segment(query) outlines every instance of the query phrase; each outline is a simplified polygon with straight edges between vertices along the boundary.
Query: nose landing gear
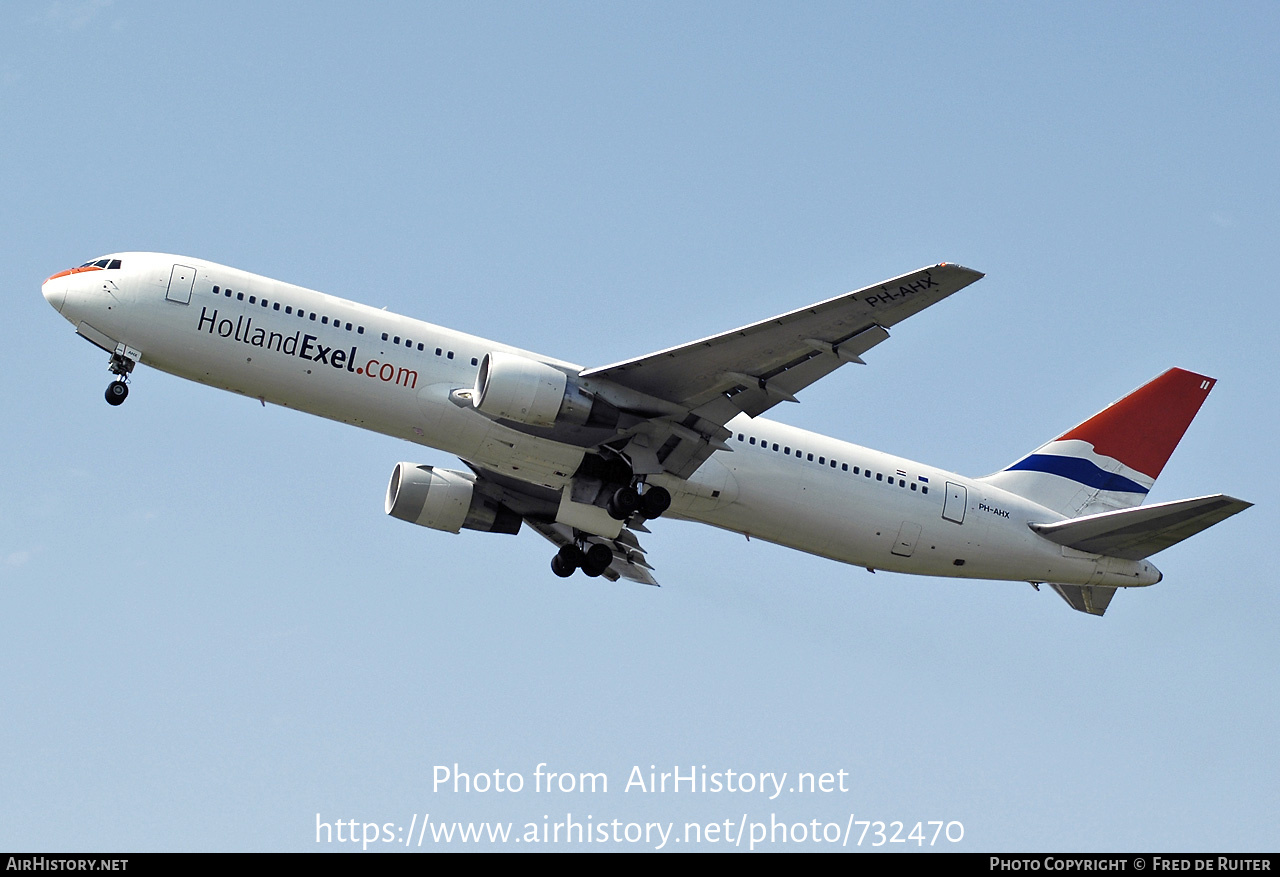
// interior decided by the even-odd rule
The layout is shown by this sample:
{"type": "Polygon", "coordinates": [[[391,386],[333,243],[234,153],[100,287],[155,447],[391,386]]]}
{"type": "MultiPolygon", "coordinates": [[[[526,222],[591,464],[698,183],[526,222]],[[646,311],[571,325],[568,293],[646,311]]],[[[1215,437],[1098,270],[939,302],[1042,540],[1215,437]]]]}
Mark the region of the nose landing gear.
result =
{"type": "Polygon", "coordinates": [[[105,398],[108,404],[115,406],[122,404],[128,396],[129,389],[127,383],[129,375],[140,358],[140,353],[121,343],[112,355],[109,365],[109,371],[118,377],[108,387],[105,392],[105,398]]]}

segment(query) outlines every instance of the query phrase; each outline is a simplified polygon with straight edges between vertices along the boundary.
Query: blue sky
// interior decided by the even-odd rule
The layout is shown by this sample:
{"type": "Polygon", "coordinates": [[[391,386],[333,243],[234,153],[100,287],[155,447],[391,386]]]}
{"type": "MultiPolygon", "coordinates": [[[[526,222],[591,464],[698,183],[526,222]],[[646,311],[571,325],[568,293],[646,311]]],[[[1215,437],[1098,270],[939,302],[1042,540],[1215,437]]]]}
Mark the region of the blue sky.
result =
{"type": "Polygon", "coordinates": [[[1275,4],[505,4],[177,4],[101,2],[11,2],[0,17],[0,165],[6,457],[0,468],[0,848],[63,850],[315,850],[315,818],[406,825],[415,813],[446,820],[736,821],[959,820],[971,850],[1275,850],[1279,807],[1274,472],[1263,449],[1276,430],[1277,59],[1280,17],[1275,4]],[[1174,364],[1221,380],[1151,494],[1152,502],[1225,491],[1258,506],[1158,556],[1162,584],[1117,597],[1104,620],[1076,614],[1046,588],[878,575],[690,524],[660,520],[645,541],[663,589],[552,577],[543,539],[420,530],[382,515],[384,486],[397,460],[452,465],[449,456],[139,369],[125,407],[105,405],[106,363],[38,295],[43,277],[106,252],[167,251],[218,261],[588,365],[605,364],[749,322],[946,259],[988,272],[984,280],[899,327],[863,368],[844,368],[774,414],[781,420],[975,476],[1001,467],[1174,364]],[[758,772],[849,771],[848,793],[646,795],[622,790],[632,766],[758,772]],[[606,794],[455,794],[432,790],[435,765],[471,770],[605,772],[606,794]]]}

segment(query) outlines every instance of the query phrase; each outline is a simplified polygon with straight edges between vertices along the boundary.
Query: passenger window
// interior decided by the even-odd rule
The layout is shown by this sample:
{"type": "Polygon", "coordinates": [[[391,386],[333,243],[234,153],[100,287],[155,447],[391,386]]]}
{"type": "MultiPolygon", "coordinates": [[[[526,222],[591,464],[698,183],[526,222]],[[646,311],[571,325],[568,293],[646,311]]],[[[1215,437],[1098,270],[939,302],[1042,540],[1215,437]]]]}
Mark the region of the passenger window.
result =
{"type": "Polygon", "coordinates": [[[352,324],[348,322],[348,323],[345,324],[345,330],[347,331],[351,331],[352,329],[352,324]]]}
{"type": "Polygon", "coordinates": [[[321,320],[322,324],[328,325],[329,319],[327,316],[322,316],[321,320]]]}
{"type": "Polygon", "coordinates": [[[921,493],[923,494],[927,494],[928,492],[928,487],[926,486],[922,486],[921,489],[921,493]]]}
{"type": "Polygon", "coordinates": [[[435,353],[435,355],[440,356],[444,353],[443,352],[442,348],[436,348],[435,353]]]}
{"type": "Polygon", "coordinates": [[[755,445],[756,441],[755,437],[751,437],[749,440],[749,444],[751,445],[755,445]]]}
{"type": "Polygon", "coordinates": [[[447,358],[451,360],[454,358],[454,352],[450,350],[447,354],[447,358]]]}
{"type": "Polygon", "coordinates": [[[917,484],[913,481],[910,486],[911,491],[916,491],[917,489],[917,484]]]}
{"type": "Polygon", "coordinates": [[[244,293],[239,293],[238,292],[236,296],[237,300],[243,301],[244,299],[244,293]]]}
{"type": "Polygon", "coordinates": [[[883,481],[883,474],[881,473],[877,473],[875,477],[877,481],[883,481]]]}
{"type": "Polygon", "coordinates": [[[309,318],[311,321],[315,321],[317,316],[317,314],[313,312],[309,312],[309,318]]]}
{"type": "Polygon", "coordinates": [[[849,471],[849,467],[847,463],[842,463],[844,464],[841,464],[842,471],[849,471]]]}
{"type": "Polygon", "coordinates": [[[382,341],[387,341],[388,339],[388,334],[384,332],[381,337],[382,341]]]}
{"type": "Polygon", "coordinates": [[[363,334],[364,332],[364,328],[363,326],[359,326],[358,328],[357,326],[357,333],[359,334],[363,334]]]}
{"type": "Polygon", "coordinates": [[[417,348],[420,352],[424,350],[424,346],[421,342],[417,344],[417,348]]]}
{"type": "Polygon", "coordinates": [[[254,296],[250,296],[249,299],[249,303],[251,304],[255,304],[256,302],[256,297],[254,296]]]}
{"type": "Polygon", "coordinates": [[[217,296],[220,292],[220,288],[216,284],[213,288],[213,294],[217,296]]]}
{"type": "Polygon", "coordinates": [[[273,304],[273,310],[278,311],[280,310],[280,304],[277,302],[273,304]]]}
{"type": "Polygon", "coordinates": [[[477,366],[478,362],[477,358],[473,357],[471,360],[471,365],[473,366],[477,366]]]}
{"type": "Polygon", "coordinates": [[[819,464],[824,464],[827,462],[826,461],[825,457],[821,456],[820,456],[818,460],[819,464]]]}
{"type": "Polygon", "coordinates": [[[778,443],[774,443],[773,445],[772,443],[772,450],[774,451],[778,451],[779,447],[778,443]]]}

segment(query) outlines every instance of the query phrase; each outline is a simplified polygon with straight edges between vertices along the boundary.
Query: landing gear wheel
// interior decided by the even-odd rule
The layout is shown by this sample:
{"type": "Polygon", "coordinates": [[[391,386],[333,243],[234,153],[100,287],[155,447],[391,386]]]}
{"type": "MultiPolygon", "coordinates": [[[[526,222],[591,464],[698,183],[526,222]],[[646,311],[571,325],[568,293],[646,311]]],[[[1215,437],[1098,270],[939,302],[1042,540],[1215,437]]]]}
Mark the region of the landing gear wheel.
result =
{"type": "Polygon", "coordinates": [[[564,578],[572,576],[575,571],[587,562],[587,555],[576,544],[566,544],[561,547],[551,561],[552,571],[558,576],[564,578]]]}
{"type": "Polygon", "coordinates": [[[595,543],[586,551],[584,562],[582,566],[584,573],[589,576],[594,577],[601,575],[608,569],[613,560],[613,551],[605,544],[595,543]]]}
{"type": "Polygon", "coordinates": [[[607,513],[616,520],[623,521],[630,517],[640,506],[641,499],[639,493],[632,487],[623,487],[616,491],[609,500],[607,506],[607,513]]]}
{"type": "Polygon", "coordinates": [[[576,544],[565,544],[557,551],[557,556],[565,566],[575,569],[580,567],[586,562],[586,555],[576,544]]]}
{"type": "Polygon", "coordinates": [[[111,383],[105,391],[105,398],[108,403],[113,406],[117,406],[123,403],[127,397],[128,393],[128,385],[123,381],[118,380],[111,383]]]}
{"type": "Polygon", "coordinates": [[[651,519],[660,517],[670,506],[672,497],[667,490],[658,486],[651,486],[641,498],[641,509],[645,517],[651,519]]]}

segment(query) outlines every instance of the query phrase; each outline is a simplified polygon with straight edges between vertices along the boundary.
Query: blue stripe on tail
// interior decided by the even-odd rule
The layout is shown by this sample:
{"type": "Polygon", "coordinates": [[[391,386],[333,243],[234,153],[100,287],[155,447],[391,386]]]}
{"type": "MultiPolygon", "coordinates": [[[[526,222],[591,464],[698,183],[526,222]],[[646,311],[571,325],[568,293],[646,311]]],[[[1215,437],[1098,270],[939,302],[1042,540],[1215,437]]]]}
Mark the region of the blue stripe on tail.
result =
{"type": "Polygon", "coordinates": [[[1121,475],[1105,471],[1090,460],[1080,458],[1043,454],[1033,454],[1009,467],[1006,471],[1036,471],[1056,475],[1100,490],[1146,494],[1150,491],[1136,482],[1121,475]]]}

